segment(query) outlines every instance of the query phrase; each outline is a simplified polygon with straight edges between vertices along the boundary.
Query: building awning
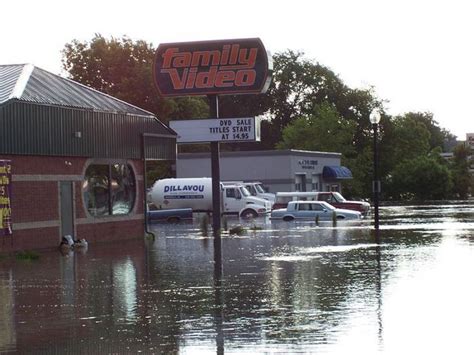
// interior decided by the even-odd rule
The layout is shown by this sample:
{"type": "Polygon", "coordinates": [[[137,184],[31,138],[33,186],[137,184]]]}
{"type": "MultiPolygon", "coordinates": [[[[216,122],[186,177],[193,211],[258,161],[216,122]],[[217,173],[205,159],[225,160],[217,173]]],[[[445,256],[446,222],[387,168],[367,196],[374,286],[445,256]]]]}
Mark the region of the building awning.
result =
{"type": "Polygon", "coordinates": [[[323,178],[326,179],[353,179],[352,174],[350,170],[346,167],[342,166],[324,166],[323,171],[323,178]]]}

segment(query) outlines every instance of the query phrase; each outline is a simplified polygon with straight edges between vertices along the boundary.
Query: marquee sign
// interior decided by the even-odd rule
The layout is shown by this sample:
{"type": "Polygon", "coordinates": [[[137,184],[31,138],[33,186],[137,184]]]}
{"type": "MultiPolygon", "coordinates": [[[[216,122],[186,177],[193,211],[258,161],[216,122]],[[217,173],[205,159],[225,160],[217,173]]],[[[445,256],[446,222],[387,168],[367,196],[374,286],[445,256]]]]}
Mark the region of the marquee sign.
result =
{"type": "Polygon", "coordinates": [[[157,49],[153,67],[155,84],[160,95],[164,97],[173,96],[239,94],[256,94],[266,92],[271,82],[272,61],[259,38],[240,39],[209,41],[176,43],[160,44],[157,49]]]}
{"type": "Polygon", "coordinates": [[[216,142],[260,141],[260,118],[249,117],[251,118],[227,118],[207,119],[185,120],[170,121],[170,127],[178,134],[177,139],[177,143],[193,143],[216,142]]]}

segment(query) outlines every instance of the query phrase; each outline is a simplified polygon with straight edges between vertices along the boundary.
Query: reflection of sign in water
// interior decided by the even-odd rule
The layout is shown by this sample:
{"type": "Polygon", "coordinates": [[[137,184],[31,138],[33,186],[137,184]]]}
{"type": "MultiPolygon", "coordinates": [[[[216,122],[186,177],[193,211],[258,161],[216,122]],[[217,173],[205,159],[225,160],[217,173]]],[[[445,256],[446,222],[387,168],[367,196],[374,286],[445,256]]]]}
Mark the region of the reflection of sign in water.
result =
{"type": "Polygon", "coordinates": [[[0,236],[10,235],[12,234],[11,211],[11,161],[7,160],[0,160],[0,236]]]}

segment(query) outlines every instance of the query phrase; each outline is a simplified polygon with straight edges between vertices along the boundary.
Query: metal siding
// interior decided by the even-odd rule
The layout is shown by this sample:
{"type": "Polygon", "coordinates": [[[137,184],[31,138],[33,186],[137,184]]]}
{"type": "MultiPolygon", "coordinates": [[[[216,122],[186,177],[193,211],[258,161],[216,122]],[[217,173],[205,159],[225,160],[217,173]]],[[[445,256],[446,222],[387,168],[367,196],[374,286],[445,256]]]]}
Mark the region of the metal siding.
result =
{"type": "MultiPolygon", "coordinates": [[[[51,155],[81,156],[103,158],[118,158],[141,159],[141,133],[149,133],[163,135],[171,135],[165,126],[152,117],[135,116],[123,113],[109,113],[52,106],[31,104],[13,100],[0,106],[0,124],[1,130],[0,153],[5,154],[51,155]],[[75,132],[81,132],[81,138],[75,138],[75,132]]],[[[172,160],[176,158],[176,137],[154,139],[145,152],[148,159],[167,159],[172,160]]]]}

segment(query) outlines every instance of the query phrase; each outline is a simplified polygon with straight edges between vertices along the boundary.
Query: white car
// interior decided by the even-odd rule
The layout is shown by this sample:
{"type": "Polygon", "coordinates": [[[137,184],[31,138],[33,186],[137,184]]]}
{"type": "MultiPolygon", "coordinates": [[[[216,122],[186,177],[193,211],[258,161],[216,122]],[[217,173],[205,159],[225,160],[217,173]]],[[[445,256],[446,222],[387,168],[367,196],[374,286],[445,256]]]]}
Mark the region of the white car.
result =
{"type": "Polygon", "coordinates": [[[286,208],[272,210],[270,219],[280,219],[286,221],[290,221],[302,219],[311,220],[315,220],[318,216],[318,220],[323,221],[333,220],[334,216],[339,220],[358,220],[362,219],[362,214],[356,211],[336,208],[324,201],[290,201],[286,208]]]}

